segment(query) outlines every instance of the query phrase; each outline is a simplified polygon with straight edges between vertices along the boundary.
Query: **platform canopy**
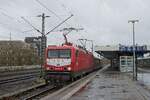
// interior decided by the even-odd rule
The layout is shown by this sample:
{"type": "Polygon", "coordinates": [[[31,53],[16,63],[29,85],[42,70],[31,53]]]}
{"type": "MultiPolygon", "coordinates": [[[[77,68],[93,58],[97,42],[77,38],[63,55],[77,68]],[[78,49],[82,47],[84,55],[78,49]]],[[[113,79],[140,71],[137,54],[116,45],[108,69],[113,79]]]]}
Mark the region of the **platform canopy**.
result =
{"type": "MultiPolygon", "coordinates": [[[[122,55],[126,55],[126,56],[130,55],[130,57],[133,53],[133,46],[127,46],[119,44],[120,45],[113,45],[99,46],[97,45],[94,47],[95,51],[96,52],[101,55],[109,59],[113,59],[117,58],[122,55]]],[[[135,50],[137,56],[142,56],[146,53],[149,53],[150,51],[150,46],[146,45],[141,45],[143,46],[136,45],[135,50]]]]}

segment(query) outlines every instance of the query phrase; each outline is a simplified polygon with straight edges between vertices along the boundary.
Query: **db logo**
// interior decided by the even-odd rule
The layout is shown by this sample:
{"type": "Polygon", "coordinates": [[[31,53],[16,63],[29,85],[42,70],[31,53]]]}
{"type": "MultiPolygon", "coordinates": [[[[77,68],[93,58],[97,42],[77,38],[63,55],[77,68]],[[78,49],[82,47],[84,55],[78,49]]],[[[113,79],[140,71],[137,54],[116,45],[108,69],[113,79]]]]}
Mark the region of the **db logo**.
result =
{"type": "Polygon", "coordinates": [[[60,66],[60,64],[57,64],[57,66],[60,66]]]}

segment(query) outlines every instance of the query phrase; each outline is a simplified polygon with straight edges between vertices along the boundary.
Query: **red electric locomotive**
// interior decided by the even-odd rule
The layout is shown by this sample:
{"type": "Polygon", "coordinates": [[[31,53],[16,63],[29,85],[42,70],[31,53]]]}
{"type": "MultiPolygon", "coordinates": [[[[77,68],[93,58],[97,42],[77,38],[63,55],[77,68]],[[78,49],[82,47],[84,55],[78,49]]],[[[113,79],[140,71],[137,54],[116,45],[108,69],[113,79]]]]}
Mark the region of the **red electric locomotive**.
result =
{"type": "Polygon", "coordinates": [[[76,46],[75,46],[71,43],[67,42],[67,39],[65,35],[64,34],[65,39],[65,43],[61,46],[49,46],[46,48],[45,61],[44,70],[45,68],[45,80],[48,81],[54,82],[72,80],[78,77],[88,73],[98,68],[95,64],[97,63],[98,65],[98,61],[95,61],[92,53],[88,51],[83,48],[76,46]]]}
{"type": "Polygon", "coordinates": [[[94,69],[94,60],[93,55],[92,53],[85,50],[81,48],[71,45],[65,45],[65,44],[62,46],[48,46],[46,50],[46,54],[45,71],[45,79],[48,80],[54,80],[52,81],[59,80],[71,80],[75,78],[91,71],[94,69]]]}

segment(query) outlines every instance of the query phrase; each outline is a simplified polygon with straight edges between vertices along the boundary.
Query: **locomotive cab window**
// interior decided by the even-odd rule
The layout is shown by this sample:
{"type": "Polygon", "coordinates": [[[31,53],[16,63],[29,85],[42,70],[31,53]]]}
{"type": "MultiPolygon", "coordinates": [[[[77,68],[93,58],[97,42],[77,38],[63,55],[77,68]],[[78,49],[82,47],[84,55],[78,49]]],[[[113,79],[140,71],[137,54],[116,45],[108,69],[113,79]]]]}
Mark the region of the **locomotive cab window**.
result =
{"type": "Polygon", "coordinates": [[[67,49],[63,50],[48,50],[48,58],[70,58],[71,56],[71,50],[67,50],[69,49],[65,50],[67,49]]]}
{"type": "Polygon", "coordinates": [[[71,56],[71,51],[69,50],[59,50],[59,57],[62,58],[70,58],[71,56]]]}
{"type": "Polygon", "coordinates": [[[49,50],[48,53],[48,58],[58,58],[58,50],[49,50]]]}

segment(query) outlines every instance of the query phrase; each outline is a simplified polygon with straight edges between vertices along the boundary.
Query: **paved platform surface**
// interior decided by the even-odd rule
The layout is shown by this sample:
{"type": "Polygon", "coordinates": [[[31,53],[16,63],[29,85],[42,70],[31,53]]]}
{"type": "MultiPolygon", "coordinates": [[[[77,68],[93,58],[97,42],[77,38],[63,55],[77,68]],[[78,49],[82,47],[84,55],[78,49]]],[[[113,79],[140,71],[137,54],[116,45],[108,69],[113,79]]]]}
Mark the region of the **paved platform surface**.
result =
{"type": "Polygon", "coordinates": [[[105,73],[99,73],[88,85],[83,88],[70,98],[70,100],[150,100],[150,92],[144,89],[139,85],[137,83],[132,81],[129,77],[122,73],[114,72],[107,72],[105,73]]]}

